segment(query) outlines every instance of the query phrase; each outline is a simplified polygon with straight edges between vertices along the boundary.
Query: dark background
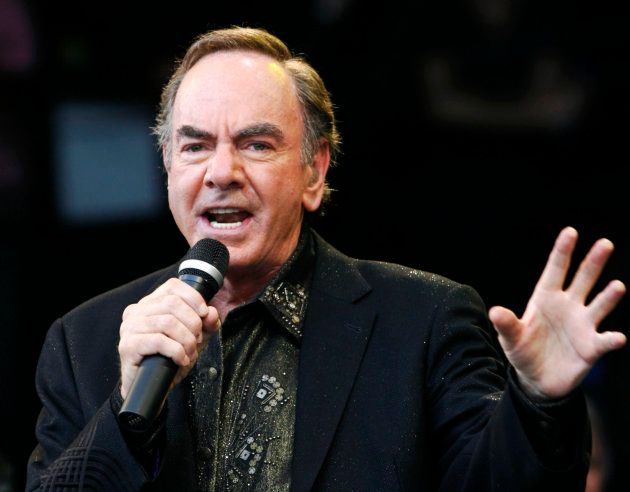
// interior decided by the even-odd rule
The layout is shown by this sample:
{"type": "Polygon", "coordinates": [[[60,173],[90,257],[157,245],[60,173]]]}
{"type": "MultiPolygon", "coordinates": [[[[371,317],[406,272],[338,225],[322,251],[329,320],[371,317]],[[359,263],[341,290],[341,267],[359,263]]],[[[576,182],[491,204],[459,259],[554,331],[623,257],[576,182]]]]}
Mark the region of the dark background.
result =
{"type": "MultiPolygon", "coordinates": [[[[614,277],[630,283],[630,230],[626,222],[626,166],[628,20],[620,11],[622,2],[484,0],[363,2],[346,0],[217,3],[192,1],[165,5],[114,0],[104,3],[0,0],[0,374],[0,490],[22,490],[27,456],[35,444],[33,430],[39,406],[34,390],[34,371],[45,332],[55,318],[94,295],[177,260],[188,248],[170,218],[163,191],[159,207],[145,217],[77,222],[67,221],[57,206],[64,187],[56,184],[54,109],[66,101],[139,105],[154,111],[173,64],[196,35],[212,28],[243,25],[267,28],[308,59],[322,75],[333,96],[344,143],[339,165],[329,173],[334,199],[315,227],[322,235],[350,256],[397,262],[438,273],[474,286],[489,305],[501,304],[521,313],[560,228],[572,224],[581,234],[577,252],[581,257],[596,239],[606,235],[618,248],[604,273],[602,285],[614,277]]],[[[598,362],[584,385],[601,417],[612,465],[608,490],[629,490],[630,394],[627,385],[629,349],[622,349],[598,362]]],[[[603,326],[628,332],[630,315],[626,299],[603,326]]],[[[155,179],[164,182],[156,149],[155,179]]]]}

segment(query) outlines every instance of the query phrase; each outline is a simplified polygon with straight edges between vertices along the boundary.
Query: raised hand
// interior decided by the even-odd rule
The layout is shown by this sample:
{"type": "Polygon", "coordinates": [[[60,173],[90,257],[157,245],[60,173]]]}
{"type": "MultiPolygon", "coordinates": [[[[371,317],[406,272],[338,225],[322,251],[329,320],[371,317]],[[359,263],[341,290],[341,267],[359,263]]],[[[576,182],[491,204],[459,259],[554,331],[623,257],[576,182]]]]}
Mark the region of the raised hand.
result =
{"type": "Polygon", "coordinates": [[[578,235],[575,229],[568,227],[561,231],[523,315],[520,319],[509,309],[502,307],[493,307],[488,314],[499,335],[499,341],[509,361],[515,369],[523,389],[532,397],[538,399],[561,398],[578,386],[596,361],[607,352],[622,347],[626,342],[626,336],[619,332],[597,332],[598,325],[614,308],[625,293],[625,285],[616,279],[612,281],[587,305],[586,299],[598,279],[605,264],[613,251],[613,245],[608,239],[599,239],[593,246],[580,265],[569,287],[563,288],[578,235]]]}

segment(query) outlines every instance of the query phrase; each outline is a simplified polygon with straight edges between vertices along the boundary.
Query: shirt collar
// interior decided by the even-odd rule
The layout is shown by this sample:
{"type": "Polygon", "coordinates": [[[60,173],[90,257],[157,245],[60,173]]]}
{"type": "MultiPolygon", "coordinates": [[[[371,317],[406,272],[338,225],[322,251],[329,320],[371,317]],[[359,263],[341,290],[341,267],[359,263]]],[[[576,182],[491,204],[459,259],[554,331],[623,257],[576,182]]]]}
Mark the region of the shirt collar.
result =
{"type": "Polygon", "coordinates": [[[303,224],[298,243],[294,251],[276,275],[262,291],[258,299],[279,324],[291,334],[300,341],[302,337],[302,327],[307,305],[312,269],[315,258],[315,250],[313,238],[309,226],[303,224]]]}

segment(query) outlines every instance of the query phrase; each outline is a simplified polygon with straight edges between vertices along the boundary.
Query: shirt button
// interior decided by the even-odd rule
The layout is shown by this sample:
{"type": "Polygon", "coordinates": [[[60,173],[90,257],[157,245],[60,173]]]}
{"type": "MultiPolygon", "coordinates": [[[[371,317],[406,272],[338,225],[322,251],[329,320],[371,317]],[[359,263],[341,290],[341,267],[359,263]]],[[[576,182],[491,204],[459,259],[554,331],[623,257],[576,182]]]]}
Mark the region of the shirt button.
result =
{"type": "Polygon", "coordinates": [[[214,367],[210,367],[208,370],[208,376],[210,380],[214,380],[217,378],[218,372],[216,368],[214,367]]]}
{"type": "Polygon", "coordinates": [[[200,457],[205,460],[211,460],[213,455],[212,449],[208,447],[200,447],[198,450],[200,457]]]}

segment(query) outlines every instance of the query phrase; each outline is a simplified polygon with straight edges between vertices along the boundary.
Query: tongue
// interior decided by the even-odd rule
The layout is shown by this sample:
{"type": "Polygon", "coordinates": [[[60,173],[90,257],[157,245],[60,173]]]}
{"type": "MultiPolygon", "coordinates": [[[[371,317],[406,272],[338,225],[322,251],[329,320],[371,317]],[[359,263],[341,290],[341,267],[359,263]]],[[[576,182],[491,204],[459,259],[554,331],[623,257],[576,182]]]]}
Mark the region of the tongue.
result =
{"type": "Polygon", "coordinates": [[[230,213],[214,214],[213,217],[214,220],[219,223],[230,223],[241,222],[246,219],[250,215],[246,212],[233,212],[235,213],[230,213]]]}

